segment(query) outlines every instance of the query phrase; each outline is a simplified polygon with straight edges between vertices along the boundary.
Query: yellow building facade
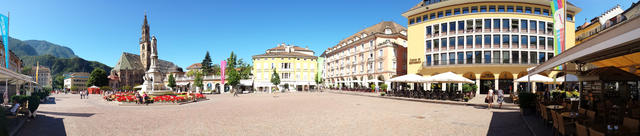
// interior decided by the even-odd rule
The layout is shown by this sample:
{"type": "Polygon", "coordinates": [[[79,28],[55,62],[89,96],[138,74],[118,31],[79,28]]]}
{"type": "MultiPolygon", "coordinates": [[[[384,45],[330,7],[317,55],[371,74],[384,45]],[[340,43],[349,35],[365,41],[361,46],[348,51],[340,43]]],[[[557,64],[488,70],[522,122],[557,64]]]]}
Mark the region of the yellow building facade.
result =
{"type": "Polygon", "coordinates": [[[315,79],[317,68],[317,61],[318,57],[314,56],[314,52],[306,48],[291,45],[281,44],[276,47],[269,49],[263,54],[253,56],[253,72],[254,89],[258,91],[270,92],[275,86],[270,82],[274,71],[278,74],[281,82],[278,86],[278,89],[292,91],[305,91],[315,87],[316,86],[315,79]],[[288,88],[284,87],[288,86],[288,88]]]}
{"type": "MultiPolygon", "coordinates": [[[[543,62],[554,56],[553,41],[553,19],[551,15],[550,0],[530,0],[526,1],[514,0],[424,0],[403,14],[408,20],[408,57],[409,61],[408,74],[419,74],[427,77],[446,72],[452,72],[475,81],[478,86],[477,93],[485,93],[490,89],[501,89],[507,92],[516,91],[524,88],[512,81],[527,74],[527,69],[543,62]]],[[[575,14],[579,13],[580,9],[569,3],[566,26],[566,45],[568,49],[575,45],[575,24],[573,18],[575,14]]],[[[460,83],[456,87],[461,88],[460,83]]]]}

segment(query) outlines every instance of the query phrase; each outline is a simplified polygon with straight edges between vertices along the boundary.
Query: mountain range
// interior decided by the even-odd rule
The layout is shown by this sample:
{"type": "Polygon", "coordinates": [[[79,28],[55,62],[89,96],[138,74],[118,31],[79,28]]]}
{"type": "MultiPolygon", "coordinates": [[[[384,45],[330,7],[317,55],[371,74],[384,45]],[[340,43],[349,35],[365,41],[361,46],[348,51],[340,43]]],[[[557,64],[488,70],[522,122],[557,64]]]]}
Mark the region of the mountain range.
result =
{"type": "Polygon", "coordinates": [[[97,68],[101,68],[106,71],[110,71],[111,67],[99,62],[95,61],[88,61],[79,57],[74,54],[73,50],[65,46],[59,45],[42,40],[27,40],[23,41],[10,37],[9,42],[9,49],[17,55],[23,61],[23,65],[26,70],[36,65],[38,61],[40,65],[47,67],[51,69],[51,74],[53,77],[60,76],[65,73],[72,72],[90,72],[97,68]]]}

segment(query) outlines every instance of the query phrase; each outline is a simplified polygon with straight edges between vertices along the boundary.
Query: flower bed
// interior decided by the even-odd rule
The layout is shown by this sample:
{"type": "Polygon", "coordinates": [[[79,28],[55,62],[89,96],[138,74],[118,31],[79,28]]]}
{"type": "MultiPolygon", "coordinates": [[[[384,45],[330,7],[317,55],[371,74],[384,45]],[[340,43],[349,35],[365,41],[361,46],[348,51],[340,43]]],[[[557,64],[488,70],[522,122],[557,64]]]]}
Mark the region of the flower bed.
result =
{"type": "MultiPolygon", "coordinates": [[[[153,103],[175,103],[193,101],[207,98],[205,96],[199,93],[193,93],[189,94],[185,93],[177,93],[175,94],[170,95],[154,96],[149,96],[149,100],[147,100],[148,102],[153,103]]],[[[135,97],[135,93],[131,92],[124,92],[120,93],[121,92],[114,94],[105,96],[102,98],[108,101],[115,101],[120,102],[133,103],[137,101],[137,98],[135,97]]]]}

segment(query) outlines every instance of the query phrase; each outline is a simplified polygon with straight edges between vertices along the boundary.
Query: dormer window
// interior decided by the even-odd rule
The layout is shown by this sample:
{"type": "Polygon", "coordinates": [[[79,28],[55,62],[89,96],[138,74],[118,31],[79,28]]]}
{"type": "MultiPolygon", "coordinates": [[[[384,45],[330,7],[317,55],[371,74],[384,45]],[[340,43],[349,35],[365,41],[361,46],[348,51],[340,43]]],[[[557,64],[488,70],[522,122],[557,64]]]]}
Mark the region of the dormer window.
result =
{"type": "Polygon", "coordinates": [[[364,38],[368,35],[364,33],[362,35],[361,33],[361,38],[364,38]]]}
{"type": "Polygon", "coordinates": [[[401,34],[406,36],[407,35],[406,30],[405,32],[404,30],[400,32],[401,34]]]}
{"type": "Polygon", "coordinates": [[[390,28],[386,28],[384,32],[386,34],[392,34],[392,30],[390,28]]]}

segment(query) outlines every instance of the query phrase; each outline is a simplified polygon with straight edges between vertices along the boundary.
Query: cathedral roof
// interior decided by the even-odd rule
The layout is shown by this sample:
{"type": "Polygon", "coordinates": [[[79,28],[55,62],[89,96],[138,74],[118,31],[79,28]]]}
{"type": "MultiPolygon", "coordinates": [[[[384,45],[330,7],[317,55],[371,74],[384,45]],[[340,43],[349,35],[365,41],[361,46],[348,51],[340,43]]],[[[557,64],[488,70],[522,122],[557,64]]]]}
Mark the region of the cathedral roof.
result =
{"type": "MultiPolygon", "coordinates": [[[[112,71],[123,70],[143,70],[144,72],[144,67],[142,63],[141,62],[140,57],[139,55],[125,52],[124,51],[121,57],[116,65],[112,70],[112,71]]],[[[158,67],[161,72],[183,72],[182,68],[179,67],[173,63],[168,61],[158,59],[158,67]]]]}

